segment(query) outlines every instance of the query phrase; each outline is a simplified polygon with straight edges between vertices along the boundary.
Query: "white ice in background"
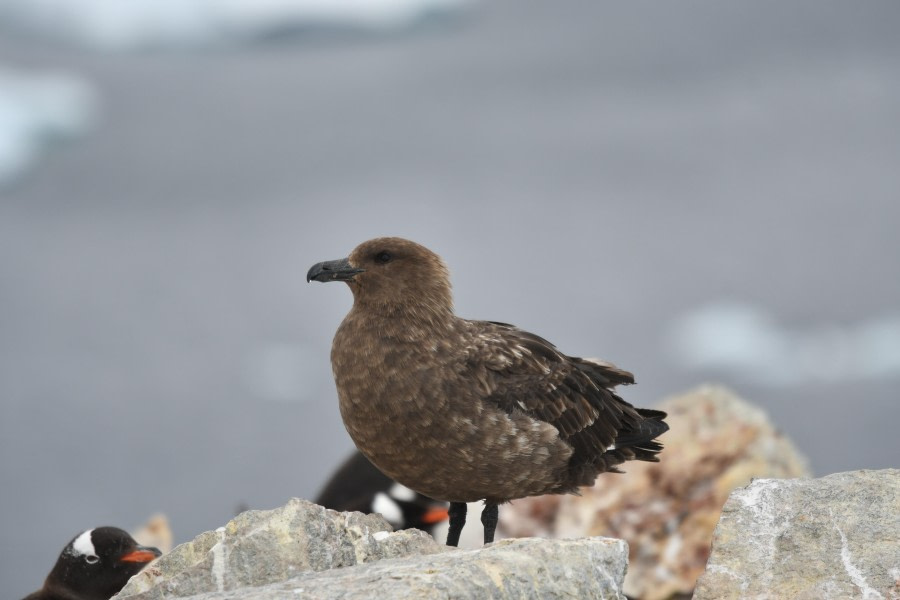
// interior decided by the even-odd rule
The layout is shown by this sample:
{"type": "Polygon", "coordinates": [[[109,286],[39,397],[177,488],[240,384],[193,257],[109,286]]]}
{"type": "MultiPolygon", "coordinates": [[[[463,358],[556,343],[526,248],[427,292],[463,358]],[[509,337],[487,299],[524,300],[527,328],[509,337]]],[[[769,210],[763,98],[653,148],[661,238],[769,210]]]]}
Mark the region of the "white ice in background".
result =
{"type": "Polygon", "coordinates": [[[406,29],[429,15],[453,12],[472,0],[0,0],[0,22],[7,28],[59,38],[102,49],[203,45],[264,36],[269,33],[295,29],[334,28],[383,32],[406,29]]]}
{"type": "Polygon", "coordinates": [[[54,142],[80,135],[90,128],[94,121],[97,105],[96,96],[90,85],[82,79],[69,74],[57,73],[47,73],[37,74],[0,67],[0,187],[7,185],[33,165],[40,155],[54,142]]]}
{"type": "Polygon", "coordinates": [[[676,319],[667,334],[667,347],[674,361],[687,369],[717,371],[728,374],[739,380],[773,386],[786,386],[817,382],[854,381],[900,376],[900,312],[871,318],[856,323],[841,325],[826,323],[799,330],[783,328],[772,315],[759,308],[743,304],[719,303],[706,306],[676,319]]]}

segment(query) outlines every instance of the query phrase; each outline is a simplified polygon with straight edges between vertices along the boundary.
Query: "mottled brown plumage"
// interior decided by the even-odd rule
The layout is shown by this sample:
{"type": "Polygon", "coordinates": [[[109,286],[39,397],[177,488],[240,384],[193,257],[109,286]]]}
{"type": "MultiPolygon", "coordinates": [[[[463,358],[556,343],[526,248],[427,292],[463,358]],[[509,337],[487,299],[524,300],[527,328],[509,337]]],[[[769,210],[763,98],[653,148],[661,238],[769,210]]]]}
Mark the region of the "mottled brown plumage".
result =
{"type": "Polygon", "coordinates": [[[343,422],[360,451],[388,476],[428,497],[457,503],[485,500],[488,506],[531,495],[575,492],[578,486],[593,484],[596,476],[632,459],[655,461],[662,446],[653,439],[667,430],[663,412],[634,408],[612,391],[616,385],[633,383],[632,374],[601,361],[564,356],[547,340],[507,324],[463,319],[454,315],[448,271],[440,257],[423,246],[400,238],[380,238],[360,244],[347,259],[316,264],[308,273],[308,280],[347,282],[354,296],[354,305],[336,332],[331,355],[343,422]]]}

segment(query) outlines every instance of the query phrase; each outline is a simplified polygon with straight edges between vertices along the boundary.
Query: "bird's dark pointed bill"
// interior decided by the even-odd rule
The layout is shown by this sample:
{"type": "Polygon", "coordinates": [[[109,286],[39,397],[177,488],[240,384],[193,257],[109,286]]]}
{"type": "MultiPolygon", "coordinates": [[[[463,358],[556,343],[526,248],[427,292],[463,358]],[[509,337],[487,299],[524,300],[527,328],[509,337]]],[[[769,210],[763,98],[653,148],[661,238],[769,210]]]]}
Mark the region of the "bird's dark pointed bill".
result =
{"type": "Polygon", "coordinates": [[[307,274],[307,282],[315,280],[320,282],[341,281],[347,281],[352,280],[353,276],[364,271],[364,269],[355,268],[349,263],[349,259],[345,258],[344,259],[321,262],[316,264],[311,267],[307,274]]]}
{"type": "Polygon", "coordinates": [[[147,563],[162,555],[161,551],[153,547],[148,547],[138,546],[118,559],[122,562],[147,563]]]}

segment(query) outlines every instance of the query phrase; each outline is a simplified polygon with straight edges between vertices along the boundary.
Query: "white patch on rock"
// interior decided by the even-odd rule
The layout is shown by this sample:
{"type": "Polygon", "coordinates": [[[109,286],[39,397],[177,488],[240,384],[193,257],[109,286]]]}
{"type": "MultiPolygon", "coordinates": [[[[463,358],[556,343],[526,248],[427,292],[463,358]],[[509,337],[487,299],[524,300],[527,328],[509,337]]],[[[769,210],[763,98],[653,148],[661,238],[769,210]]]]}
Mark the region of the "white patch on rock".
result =
{"type": "Polygon", "coordinates": [[[96,555],[96,551],[92,541],[92,535],[93,529],[84,532],[77,537],[72,543],[72,553],[77,556],[83,556],[96,555]]]}
{"type": "Polygon", "coordinates": [[[403,524],[403,515],[401,510],[397,503],[386,494],[382,492],[378,492],[375,496],[372,505],[372,510],[380,514],[389,522],[396,527],[403,524]]]}
{"type": "Polygon", "coordinates": [[[226,530],[225,527],[221,527],[216,530],[219,540],[210,550],[213,556],[213,562],[211,570],[216,583],[217,591],[224,592],[224,584],[226,565],[225,547],[224,543],[226,530]]]}
{"type": "Polygon", "coordinates": [[[388,493],[393,498],[401,501],[412,502],[415,498],[415,492],[409,488],[399,483],[394,483],[388,493]]]}
{"type": "MultiPolygon", "coordinates": [[[[754,549],[752,560],[771,565],[777,556],[777,540],[782,528],[776,522],[777,504],[786,500],[778,497],[777,491],[778,485],[790,485],[789,481],[770,479],[758,479],[752,481],[750,485],[733,493],[751,512],[757,537],[761,541],[760,546],[754,549]]],[[[767,581],[771,581],[772,573],[772,568],[765,570],[767,581]]],[[[789,512],[791,507],[780,504],[777,508],[789,512]]]]}
{"type": "Polygon", "coordinates": [[[391,532],[383,531],[377,531],[379,532],[375,532],[372,536],[376,541],[382,541],[389,537],[390,533],[391,532]]]}
{"type": "Polygon", "coordinates": [[[707,570],[711,573],[719,573],[724,574],[738,581],[742,592],[749,588],[749,582],[746,577],[723,565],[712,564],[707,566],[707,570]]]}
{"type": "Polygon", "coordinates": [[[895,580],[896,584],[896,585],[900,585],[900,568],[896,567],[889,569],[889,573],[891,577],[895,580]]]}
{"type": "Polygon", "coordinates": [[[838,532],[841,538],[841,559],[844,567],[852,582],[862,591],[864,600],[884,599],[883,595],[873,588],[869,586],[861,570],[852,562],[852,558],[848,543],[847,537],[839,526],[835,522],[835,528],[838,532]]]}

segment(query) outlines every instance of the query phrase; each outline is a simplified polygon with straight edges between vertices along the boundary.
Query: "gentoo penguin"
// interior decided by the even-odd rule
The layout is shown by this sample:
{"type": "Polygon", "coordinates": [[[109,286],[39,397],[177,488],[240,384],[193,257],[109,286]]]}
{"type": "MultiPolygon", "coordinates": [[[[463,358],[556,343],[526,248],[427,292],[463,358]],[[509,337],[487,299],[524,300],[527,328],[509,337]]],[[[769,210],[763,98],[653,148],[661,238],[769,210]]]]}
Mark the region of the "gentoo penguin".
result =
{"type": "Polygon", "coordinates": [[[100,527],[81,532],[63,549],[53,569],[47,577],[42,588],[22,600],[107,600],[120,591],[129,579],[162,553],[156,548],[140,546],[126,531],[115,527],[100,527]]]}
{"type": "MultiPolygon", "coordinates": [[[[463,319],[454,313],[448,269],[438,255],[423,246],[401,238],[378,238],[360,244],[347,258],[317,263],[307,272],[307,281],[347,283],[353,295],[353,306],[338,328],[332,345],[331,358],[343,423],[358,449],[388,477],[426,496],[450,502],[448,545],[456,545],[466,519],[466,502],[483,501],[484,544],[493,541],[499,504],[521,497],[578,492],[578,487],[593,485],[599,474],[616,471],[626,460],[656,461],[663,445],[655,439],[668,430],[664,412],[634,407],[619,396],[615,386],[634,383],[633,375],[607,362],[568,356],[544,338],[505,323],[463,319]]],[[[584,276],[594,276],[600,285],[609,279],[609,269],[587,257],[578,257],[584,276]]],[[[492,270],[504,268],[487,258],[481,267],[492,270]]],[[[539,272],[541,279],[554,276],[539,272]]]]}
{"type": "Polygon", "coordinates": [[[387,477],[359,452],[354,452],[331,477],[316,499],[316,503],[329,509],[341,511],[357,511],[367,513],[379,513],[397,530],[411,528],[416,528],[433,534],[436,526],[448,518],[448,509],[446,503],[433,500],[415,492],[387,477]]]}

